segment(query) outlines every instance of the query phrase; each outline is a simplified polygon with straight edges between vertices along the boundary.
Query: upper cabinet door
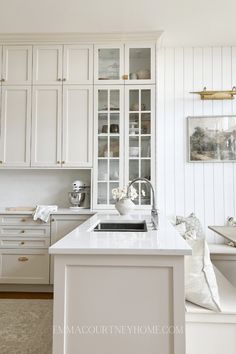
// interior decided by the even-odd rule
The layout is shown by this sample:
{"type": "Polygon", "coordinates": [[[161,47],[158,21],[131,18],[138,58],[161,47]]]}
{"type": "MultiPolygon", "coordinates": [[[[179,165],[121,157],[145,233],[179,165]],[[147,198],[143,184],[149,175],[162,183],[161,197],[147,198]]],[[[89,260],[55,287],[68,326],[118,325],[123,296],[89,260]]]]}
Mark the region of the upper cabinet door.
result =
{"type": "Polygon", "coordinates": [[[94,80],[95,84],[115,84],[124,83],[124,78],[125,80],[124,73],[124,44],[118,45],[112,45],[95,45],[94,50],[95,50],[94,55],[94,72],[95,78],[94,80]]]}
{"type": "Polygon", "coordinates": [[[93,106],[92,95],[92,86],[78,85],[65,85],[63,88],[63,139],[62,162],[62,167],[92,167],[92,111],[93,106]]]}
{"type": "Polygon", "coordinates": [[[1,128],[0,137],[0,154],[1,166],[20,167],[30,166],[30,142],[31,120],[31,86],[6,86],[2,88],[1,121],[0,130],[1,128]]]}
{"type": "Polygon", "coordinates": [[[33,84],[50,85],[54,85],[54,84],[58,85],[63,80],[62,73],[62,59],[63,47],[60,45],[46,45],[42,46],[34,46],[33,51],[33,84]]]}
{"type": "Polygon", "coordinates": [[[133,44],[125,44],[125,73],[126,77],[125,84],[148,84],[155,83],[155,44],[148,44],[137,43],[133,44]]]}
{"type": "Polygon", "coordinates": [[[67,84],[93,84],[93,45],[65,45],[64,48],[63,74],[63,81],[67,84]]]}
{"type": "Polygon", "coordinates": [[[31,165],[39,167],[61,167],[61,130],[62,108],[62,86],[48,86],[33,86],[32,113],[32,127],[31,160],[31,165]]]}
{"type": "Polygon", "coordinates": [[[3,54],[2,77],[2,83],[6,85],[27,85],[32,83],[32,46],[14,46],[8,45],[10,46],[3,46],[3,54]]]}

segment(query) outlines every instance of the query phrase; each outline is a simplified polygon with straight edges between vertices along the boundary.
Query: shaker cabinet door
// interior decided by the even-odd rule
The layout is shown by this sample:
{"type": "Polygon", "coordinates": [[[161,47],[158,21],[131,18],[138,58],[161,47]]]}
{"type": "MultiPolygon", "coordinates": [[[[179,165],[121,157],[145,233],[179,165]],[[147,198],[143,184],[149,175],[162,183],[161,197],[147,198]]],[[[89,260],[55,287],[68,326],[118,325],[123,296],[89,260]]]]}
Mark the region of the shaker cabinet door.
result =
{"type": "Polygon", "coordinates": [[[65,85],[63,88],[63,134],[62,167],[92,167],[92,162],[92,110],[93,105],[92,96],[92,86],[80,85],[65,85]]]}
{"type": "Polygon", "coordinates": [[[63,72],[63,81],[67,84],[93,84],[93,45],[65,45],[64,48],[63,72]]]}
{"type": "Polygon", "coordinates": [[[32,136],[31,165],[41,167],[61,167],[61,130],[62,108],[62,86],[33,86],[32,115],[32,136]]]}
{"type": "Polygon", "coordinates": [[[3,53],[2,76],[2,81],[3,85],[27,85],[27,84],[31,85],[32,81],[32,46],[16,46],[11,45],[7,46],[3,46],[3,53]]]}
{"type": "Polygon", "coordinates": [[[62,76],[62,60],[63,46],[59,45],[45,45],[43,46],[34,46],[33,51],[33,83],[35,84],[48,85],[52,85],[56,84],[57,85],[62,82],[63,77],[62,76]]]}
{"type": "Polygon", "coordinates": [[[0,158],[2,167],[24,167],[30,165],[30,142],[31,120],[31,86],[8,86],[2,87],[1,112],[0,137],[0,158]]]}

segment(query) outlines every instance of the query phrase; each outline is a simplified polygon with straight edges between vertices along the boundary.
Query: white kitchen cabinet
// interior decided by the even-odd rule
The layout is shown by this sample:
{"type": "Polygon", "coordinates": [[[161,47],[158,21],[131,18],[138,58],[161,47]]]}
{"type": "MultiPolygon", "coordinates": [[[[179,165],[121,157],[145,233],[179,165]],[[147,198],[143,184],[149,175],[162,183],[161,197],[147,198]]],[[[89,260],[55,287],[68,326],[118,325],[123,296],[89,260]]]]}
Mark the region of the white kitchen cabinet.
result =
{"type": "Polygon", "coordinates": [[[47,85],[51,85],[55,84],[58,85],[63,80],[62,73],[62,59],[63,47],[60,45],[40,45],[33,47],[33,84],[47,85]]]}
{"type": "Polygon", "coordinates": [[[41,45],[39,46],[34,46],[33,51],[33,84],[48,85],[57,85],[61,83],[72,84],[92,84],[93,78],[93,45],[41,45]]]}
{"type": "Polygon", "coordinates": [[[10,45],[8,46],[3,46],[2,72],[1,80],[3,85],[31,85],[32,81],[32,46],[19,45],[19,46],[10,45]]]}
{"type": "Polygon", "coordinates": [[[93,45],[64,45],[63,68],[63,80],[67,84],[93,84],[93,45]]]}
{"type": "Polygon", "coordinates": [[[115,44],[95,45],[94,58],[94,80],[95,84],[151,84],[155,83],[155,44],[151,43],[139,43],[135,43],[115,44]]]}
{"type": "Polygon", "coordinates": [[[61,166],[61,148],[62,140],[61,136],[62,132],[62,86],[40,86],[38,85],[33,87],[32,112],[32,128],[31,161],[31,166],[38,167],[57,167],[61,166]]]}
{"type": "MultiPolygon", "coordinates": [[[[112,196],[112,189],[127,186],[129,182],[138,177],[144,177],[151,181],[155,187],[155,85],[127,85],[123,91],[123,85],[106,85],[96,87],[95,92],[95,110],[94,117],[95,137],[94,160],[94,208],[109,209],[113,206],[114,208],[115,201],[112,196]]],[[[133,201],[137,206],[143,209],[150,207],[152,201],[149,186],[145,183],[137,182],[134,186],[138,193],[138,197],[133,201]]]]}
{"type": "Polygon", "coordinates": [[[25,167],[30,165],[30,142],[31,120],[31,90],[30,86],[4,86],[2,89],[1,105],[0,128],[0,167],[8,166],[11,167],[25,167]]]}
{"type": "Polygon", "coordinates": [[[123,86],[112,85],[110,86],[98,86],[95,90],[95,122],[94,126],[95,132],[94,165],[94,192],[95,208],[110,208],[115,202],[112,196],[112,188],[123,187],[124,144],[124,93],[123,86]]]}
{"type": "MultiPolygon", "coordinates": [[[[51,245],[58,241],[63,237],[69,233],[88,219],[92,215],[88,215],[83,214],[79,215],[52,215],[51,218],[51,245]]],[[[50,256],[50,284],[53,284],[54,274],[54,263],[53,256],[50,256]]]]}
{"type": "Polygon", "coordinates": [[[50,223],[45,223],[38,221],[34,221],[31,215],[9,214],[0,214],[0,283],[17,284],[49,284],[49,261],[48,248],[50,240],[50,223]]]}
{"type": "Polygon", "coordinates": [[[32,139],[31,166],[36,167],[57,167],[61,168],[74,167],[92,167],[92,106],[93,102],[92,95],[92,86],[82,85],[70,85],[58,86],[42,86],[38,85],[33,87],[32,133],[32,139]]]}
{"type": "Polygon", "coordinates": [[[92,108],[93,104],[92,97],[92,86],[80,85],[67,85],[63,87],[63,124],[62,129],[63,133],[62,135],[63,139],[62,146],[62,163],[63,167],[92,167],[92,146],[93,126],[92,121],[93,113],[92,108]]]}

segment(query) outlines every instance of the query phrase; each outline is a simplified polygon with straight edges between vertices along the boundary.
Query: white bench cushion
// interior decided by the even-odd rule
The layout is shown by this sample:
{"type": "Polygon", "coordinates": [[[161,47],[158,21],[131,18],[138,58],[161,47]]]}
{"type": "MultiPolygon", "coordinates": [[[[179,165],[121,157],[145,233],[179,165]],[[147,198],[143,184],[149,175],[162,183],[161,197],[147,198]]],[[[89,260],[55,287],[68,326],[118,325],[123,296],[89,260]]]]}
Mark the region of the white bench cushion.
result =
{"type": "MultiPolygon", "coordinates": [[[[221,307],[222,310],[221,313],[217,313],[217,315],[226,314],[232,315],[236,315],[236,289],[225,277],[215,266],[214,268],[217,281],[220,299],[221,307]]],[[[215,312],[201,307],[186,301],[186,308],[187,314],[210,314],[208,315],[216,314],[215,312]]]]}

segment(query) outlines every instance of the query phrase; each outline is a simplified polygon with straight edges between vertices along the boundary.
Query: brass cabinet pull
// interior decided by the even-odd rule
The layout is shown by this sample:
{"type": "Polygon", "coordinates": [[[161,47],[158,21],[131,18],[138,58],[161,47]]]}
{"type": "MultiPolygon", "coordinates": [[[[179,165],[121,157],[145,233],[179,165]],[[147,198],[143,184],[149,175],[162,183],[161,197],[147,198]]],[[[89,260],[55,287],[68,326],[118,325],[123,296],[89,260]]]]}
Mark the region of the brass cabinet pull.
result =
{"type": "Polygon", "coordinates": [[[0,80],[3,82],[5,82],[5,79],[3,78],[0,80]]]}
{"type": "Polygon", "coordinates": [[[57,160],[57,164],[60,164],[62,162],[58,161],[57,160]]]}
{"type": "Polygon", "coordinates": [[[68,79],[64,78],[63,78],[62,82],[63,80],[64,82],[68,79]]]}
{"type": "Polygon", "coordinates": [[[62,164],[65,164],[65,161],[62,161],[62,164]]]}
{"type": "Polygon", "coordinates": [[[19,256],[18,261],[24,262],[30,260],[26,257],[24,256],[20,257],[19,256]]]}
{"type": "Polygon", "coordinates": [[[128,75],[126,74],[122,76],[123,81],[124,80],[128,80],[128,75]]]}
{"type": "Polygon", "coordinates": [[[4,161],[0,161],[0,164],[4,163],[2,162],[4,161]]]}
{"type": "Polygon", "coordinates": [[[25,241],[21,241],[20,244],[23,245],[25,244],[25,241]]]}
{"type": "Polygon", "coordinates": [[[25,233],[25,230],[22,230],[21,233],[25,233]]]}
{"type": "Polygon", "coordinates": [[[52,222],[56,221],[54,220],[56,219],[51,219],[52,222]]]}
{"type": "Polygon", "coordinates": [[[26,219],[23,218],[21,221],[24,222],[26,222],[26,219]]]}
{"type": "Polygon", "coordinates": [[[59,81],[62,81],[62,79],[60,78],[56,79],[59,81]]]}

